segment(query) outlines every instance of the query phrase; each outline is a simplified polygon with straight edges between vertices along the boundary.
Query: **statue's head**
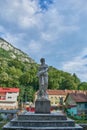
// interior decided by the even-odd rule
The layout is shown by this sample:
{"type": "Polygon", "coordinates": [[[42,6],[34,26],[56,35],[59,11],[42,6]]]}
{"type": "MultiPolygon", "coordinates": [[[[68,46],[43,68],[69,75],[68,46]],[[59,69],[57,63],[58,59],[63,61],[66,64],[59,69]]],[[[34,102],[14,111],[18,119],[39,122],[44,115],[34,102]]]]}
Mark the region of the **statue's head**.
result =
{"type": "Polygon", "coordinates": [[[45,58],[41,58],[40,61],[42,63],[46,62],[45,61],[45,58]]]}

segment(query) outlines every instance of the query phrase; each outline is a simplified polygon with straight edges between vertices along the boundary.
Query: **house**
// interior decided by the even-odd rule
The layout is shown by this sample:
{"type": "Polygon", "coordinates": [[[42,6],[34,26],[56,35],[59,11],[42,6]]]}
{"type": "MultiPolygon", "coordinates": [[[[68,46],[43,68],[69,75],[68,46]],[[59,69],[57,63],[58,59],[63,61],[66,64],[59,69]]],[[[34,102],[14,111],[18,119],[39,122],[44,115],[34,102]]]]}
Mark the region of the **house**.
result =
{"type": "Polygon", "coordinates": [[[69,94],[68,94],[65,100],[66,108],[68,112],[72,115],[79,115],[83,113],[86,113],[87,115],[87,93],[71,93],[69,94]]]}
{"type": "MultiPolygon", "coordinates": [[[[47,91],[49,99],[51,103],[51,106],[59,106],[63,104],[66,97],[68,93],[76,93],[77,92],[82,93],[86,93],[86,91],[76,90],[52,90],[48,89],[47,91]]],[[[35,102],[37,98],[37,91],[35,94],[35,102]]]]}
{"type": "Polygon", "coordinates": [[[0,109],[8,110],[6,109],[10,110],[8,109],[17,109],[18,107],[18,103],[17,98],[19,94],[19,88],[4,88],[0,87],[0,109]]]}

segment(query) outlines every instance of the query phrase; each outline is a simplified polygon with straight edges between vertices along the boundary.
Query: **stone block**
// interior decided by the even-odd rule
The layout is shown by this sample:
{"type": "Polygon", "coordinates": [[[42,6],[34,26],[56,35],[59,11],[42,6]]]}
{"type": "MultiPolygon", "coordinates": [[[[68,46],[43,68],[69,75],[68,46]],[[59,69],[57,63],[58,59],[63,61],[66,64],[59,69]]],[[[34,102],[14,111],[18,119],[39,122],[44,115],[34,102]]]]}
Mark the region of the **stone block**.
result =
{"type": "Polygon", "coordinates": [[[35,113],[41,113],[45,114],[46,113],[50,113],[50,101],[48,100],[36,100],[35,105],[35,113]]]}

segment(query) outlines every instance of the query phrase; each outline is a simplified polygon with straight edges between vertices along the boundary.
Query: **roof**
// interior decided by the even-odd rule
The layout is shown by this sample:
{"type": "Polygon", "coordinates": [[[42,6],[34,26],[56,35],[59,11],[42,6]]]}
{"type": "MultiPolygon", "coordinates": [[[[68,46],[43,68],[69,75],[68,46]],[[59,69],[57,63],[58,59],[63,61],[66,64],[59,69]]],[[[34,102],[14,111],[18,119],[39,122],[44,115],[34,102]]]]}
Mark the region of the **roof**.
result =
{"type": "Polygon", "coordinates": [[[0,87],[0,91],[1,93],[12,92],[19,92],[19,88],[4,88],[0,87]]]}
{"type": "Polygon", "coordinates": [[[81,93],[70,93],[72,94],[68,94],[68,96],[71,96],[75,102],[79,103],[82,102],[87,102],[87,94],[81,93]]]}
{"type": "MultiPolygon", "coordinates": [[[[79,93],[77,92],[81,93],[84,93],[84,91],[78,90],[52,90],[48,89],[47,91],[48,95],[65,95],[65,96],[70,93],[77,93],[75,92],[79,93]]],[[[87,91],[86,90],[86,92],[87,92],[87,91]]]]}
{"type": "Polygon", "coordinates": [[[48,95],[66,95],[65,90],[47,90],[48,95]]]}
{"type": "MultiPolygon", "coordinates": [[[[61,95],[65,96],[70,93],[87,93],[87,91],[79,90],[55,90],[47,89],[48,96],[49,95],[61,95]]],[[[37,91],[36,94],[37,96],[37,91]]]]}

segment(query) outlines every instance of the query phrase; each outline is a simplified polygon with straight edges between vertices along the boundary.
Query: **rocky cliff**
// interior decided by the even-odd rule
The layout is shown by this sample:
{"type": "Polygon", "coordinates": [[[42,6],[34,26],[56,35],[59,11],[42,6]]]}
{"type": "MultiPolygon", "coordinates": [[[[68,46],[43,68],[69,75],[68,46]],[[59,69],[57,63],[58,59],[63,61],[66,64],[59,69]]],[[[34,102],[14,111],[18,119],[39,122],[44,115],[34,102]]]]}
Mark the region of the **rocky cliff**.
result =
{"type": "MultiPolygon", "coordinates": [[[[0,39],[0,49],[6,52],[7,54],[8,52],[9,58],[17,59],[23,62],[25,62],[34,63],[35,61],[25,53],[18,49],[13,46],[11,46],[13,45],[9,43],[5,40],[1,38],[0,39]]],[[[3,51],[3,53],[4,53],[4,52],[3,51]]]]}

